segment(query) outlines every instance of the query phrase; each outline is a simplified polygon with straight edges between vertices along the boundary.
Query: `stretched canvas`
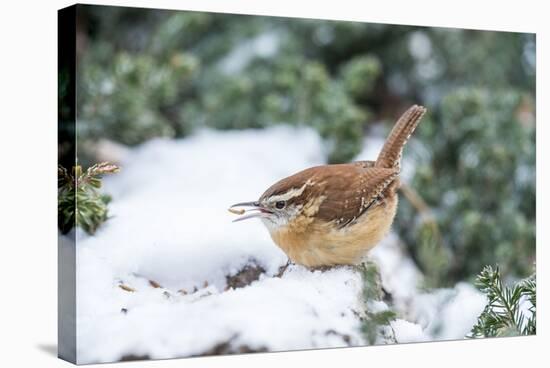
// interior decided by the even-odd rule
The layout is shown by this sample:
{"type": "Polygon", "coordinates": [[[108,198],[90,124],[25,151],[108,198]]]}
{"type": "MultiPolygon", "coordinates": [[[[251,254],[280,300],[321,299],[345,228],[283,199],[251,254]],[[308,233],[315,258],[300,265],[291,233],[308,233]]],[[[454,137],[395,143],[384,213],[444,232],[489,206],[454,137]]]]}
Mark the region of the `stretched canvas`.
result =
{"type": "Polygon", "coordinates": [[[536,334],[535,209],[535,34],[325,20],[75,4],[59,11],[58,129],[59,357],[78,364],[347,347],[527,335],[536,334]]]}

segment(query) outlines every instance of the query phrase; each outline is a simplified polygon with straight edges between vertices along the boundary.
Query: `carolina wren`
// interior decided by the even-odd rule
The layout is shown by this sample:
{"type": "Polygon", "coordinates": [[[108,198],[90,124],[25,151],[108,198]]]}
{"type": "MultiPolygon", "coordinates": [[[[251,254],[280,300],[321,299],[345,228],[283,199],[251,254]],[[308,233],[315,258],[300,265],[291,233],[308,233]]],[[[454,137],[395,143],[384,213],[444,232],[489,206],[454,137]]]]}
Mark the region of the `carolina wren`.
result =
{"type": "Polygon", "coordinates": [[[252,209],[232,211],[244,215],[234,221],[240,221],[252,218],[260,218],[268,230],[273,240],[288,256],[291,261],[309,267],[358,264],[369,250],[373,248],[388,232],[395,216],[398,203],[397,191],[399,184],[400,162],[404,146],[420,121],[426,110],[423,106],[413,105],[398,120],[387,138],[381,151],[375,161],[361,161],[344,164],[325,165],[309,168],[279,181],[266,190],[257,201],[238,203],[230,207],[252,207],[252,209]]]}

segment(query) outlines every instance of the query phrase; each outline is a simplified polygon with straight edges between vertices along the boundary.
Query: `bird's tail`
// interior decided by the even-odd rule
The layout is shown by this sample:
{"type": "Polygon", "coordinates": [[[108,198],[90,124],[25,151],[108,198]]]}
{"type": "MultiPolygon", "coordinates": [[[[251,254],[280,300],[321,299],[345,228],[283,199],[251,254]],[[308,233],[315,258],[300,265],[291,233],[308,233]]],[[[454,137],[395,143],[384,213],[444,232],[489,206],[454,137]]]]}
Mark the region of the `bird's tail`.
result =
{"type": "Polygon", "coordinates": [[[424,106],[413,105],[398,120],[387,138],[375,164],[376,167],[391,168],[399,168],[402,154],[403,148],[423,116],[427,110],[424,106]]]}

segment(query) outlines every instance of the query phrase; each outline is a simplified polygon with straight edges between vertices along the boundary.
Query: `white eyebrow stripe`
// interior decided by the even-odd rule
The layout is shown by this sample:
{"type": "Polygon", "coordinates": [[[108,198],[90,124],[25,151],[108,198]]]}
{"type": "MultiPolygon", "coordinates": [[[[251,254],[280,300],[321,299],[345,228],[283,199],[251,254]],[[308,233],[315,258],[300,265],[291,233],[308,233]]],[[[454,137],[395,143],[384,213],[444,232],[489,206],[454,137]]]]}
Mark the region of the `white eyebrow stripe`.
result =
{"type": "Polygon", "coordinates": [[[271,202],[283,201],[287,201],[302,194],[306,187],[306,186],[310,184],[310,181],[307,181],[302,187],[298,188],[293,188],[286,192],[281,194],[272,196],[267,199],[271,202]]]}

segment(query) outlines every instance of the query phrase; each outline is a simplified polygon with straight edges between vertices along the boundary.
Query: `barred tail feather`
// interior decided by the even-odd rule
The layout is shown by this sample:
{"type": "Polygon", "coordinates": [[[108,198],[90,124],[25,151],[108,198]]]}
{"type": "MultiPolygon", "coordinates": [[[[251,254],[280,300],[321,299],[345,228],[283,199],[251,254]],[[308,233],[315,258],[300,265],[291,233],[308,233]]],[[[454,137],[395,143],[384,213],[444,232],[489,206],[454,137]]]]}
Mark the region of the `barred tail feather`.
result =
{"type": "Polygon", "coordinates": [[[426,111],[426,107],[415,105],[413,105],[400,117],[387,138],[383,147],[376,161],[375,166],[383,168],[400,168],[400,164],[403,148],[422,118],[426,111]]]}

